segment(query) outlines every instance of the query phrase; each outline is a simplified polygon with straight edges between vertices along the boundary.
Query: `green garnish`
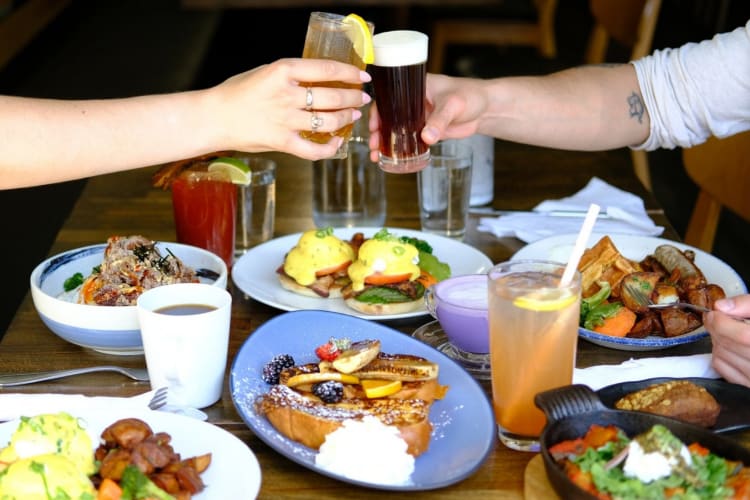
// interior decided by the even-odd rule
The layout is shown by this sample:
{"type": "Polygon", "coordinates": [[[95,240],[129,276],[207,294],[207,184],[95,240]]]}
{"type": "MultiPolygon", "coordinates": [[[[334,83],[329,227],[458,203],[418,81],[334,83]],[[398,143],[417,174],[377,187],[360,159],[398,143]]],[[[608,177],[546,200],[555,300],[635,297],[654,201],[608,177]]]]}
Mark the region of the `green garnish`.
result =
{"type": "Polygon", "coordinates": [[[419,251],[428,254],[433,254],[433,249],[427,241],[412,237],[403,236],[399,239],[404,243],[408,243],[416,247],[419,251]]]}
{"type": "Polygon", "coordinates": [[[82,273],[76,272],[75,274],[65,280],[63,286],[66,292],[73,290],[82,284],[84,280],[82,273]]]}
{"type": "Polygon", "coordinates": [[[315,236],[318,238],[325,238],[325,237],[333,235],[333,227],[328,227],[319,229],[315,232],[315,236]]]}
{"type": "Polygon", "coordinates": [[[592,330],[597,326],[603,325],[605,319],[616,315],[620,308],[624,307],[621,302],[614,302],[610,303],[606,302],[611,293],[611,285],[606,281],[598,281],[597,283],[600,287],[599,291],[589,297],[582,299],[580,311],[580,325],[587,329],[592,330]]]}

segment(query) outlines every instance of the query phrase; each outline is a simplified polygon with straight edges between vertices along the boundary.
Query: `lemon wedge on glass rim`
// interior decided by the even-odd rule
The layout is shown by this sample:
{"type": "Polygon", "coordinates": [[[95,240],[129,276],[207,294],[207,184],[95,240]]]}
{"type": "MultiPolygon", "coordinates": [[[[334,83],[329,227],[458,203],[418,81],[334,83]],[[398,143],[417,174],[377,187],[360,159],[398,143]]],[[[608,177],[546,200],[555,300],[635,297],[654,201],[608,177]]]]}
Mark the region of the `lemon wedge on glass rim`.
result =
{"type": "Polygon", "coordinates": [[[374,50],[372,38],[372,34],[367,23],[363,18],[356,14],[349,14],[344,18],[344,22],[351,26],[351,29],[347,30],[347,36],[352,42],[354,49],[365,64],[372,64],[374,61],[374,50]]]}
{"type": "Polygon", "coordinates": [[[252,179],[252,172],[248,165],[238,158],[228,157],[219,157],[211,162],[208,167],[208,172],[220,172],[224,173],[228,176],[232,183],[246,186],[250,184],[252,179]]]}
{"type": "Polygon", "coordinates": [[[570,305],[577,299],[576,295],[572,294],[569,290],[556,288],[548,288],[529,293],[515,298],[512,305],[520,308],[544,312],[560,310],[570,305]]]}

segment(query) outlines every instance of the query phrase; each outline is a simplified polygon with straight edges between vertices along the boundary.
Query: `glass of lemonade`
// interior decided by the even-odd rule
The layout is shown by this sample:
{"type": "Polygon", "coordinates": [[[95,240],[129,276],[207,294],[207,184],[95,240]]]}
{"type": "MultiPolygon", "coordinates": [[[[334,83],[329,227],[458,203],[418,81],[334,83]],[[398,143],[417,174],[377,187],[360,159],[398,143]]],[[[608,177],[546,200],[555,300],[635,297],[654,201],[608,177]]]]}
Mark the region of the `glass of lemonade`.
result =
{"type": "Polygon", "coordinates": [[[539,451],[539,437],[546,422],[544,414],[534,403],[534,397],[539,392],[571,384],[575,363],[580,309],[581,283],[580,273],[576,272],[568,286],[559,286],[565,264],[539,260],[519,260],[498,264],[488,272],[488,291],[491,375],[493,403],[499,438],[509,448],[524,451],[539,451]]]}
{"type": "MultiPolygon", "coordinates": [[[[355,49],[350,32],[353,28],[351,24],[345,21],[346,16],[324,12],[312,12],[309,18],[302,58],[332,59],[356,66],[363,70],[367,66],[355,49]]],[[[323,144],[327,143],[335,136],[343,137],[344,141],[332,158],[346,158],[348,154],[348,141],[352,133],[353,124],[349,124],[333,132],[301,131],[300,135],[309,140],[323,144]]],[[[336,88],[361,88],[361,85],[332,81],[328,82],[315,82],[316,86],[336,88]]],[[[374,26],[372,22],[367,22],[371,35],[374,31],[374,26]]],[[[313,86],[310,82],[301,82],[302,86],[313,86]]]]}

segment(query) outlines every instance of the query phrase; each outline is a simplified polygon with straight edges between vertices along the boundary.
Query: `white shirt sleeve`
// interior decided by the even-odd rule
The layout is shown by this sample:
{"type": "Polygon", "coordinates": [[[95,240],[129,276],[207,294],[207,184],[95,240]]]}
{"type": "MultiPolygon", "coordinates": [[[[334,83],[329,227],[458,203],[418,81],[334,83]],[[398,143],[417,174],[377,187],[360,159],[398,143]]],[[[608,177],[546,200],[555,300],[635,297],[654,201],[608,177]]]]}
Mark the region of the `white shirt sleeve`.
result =
{"type": "Polygon", "coordinates": [[[703,142],[710,136],[725,137],[750,129],[750,20],[746,25],[731,32],[716,35],[713,39],[697,43],[690,43],[675,49],[659,50],[648,56],[632,62],[635,67],[644,102],[650,116],[650,132],[648,140],[632,149],[653,150],[659,148],[689,147],[703,142]]]}

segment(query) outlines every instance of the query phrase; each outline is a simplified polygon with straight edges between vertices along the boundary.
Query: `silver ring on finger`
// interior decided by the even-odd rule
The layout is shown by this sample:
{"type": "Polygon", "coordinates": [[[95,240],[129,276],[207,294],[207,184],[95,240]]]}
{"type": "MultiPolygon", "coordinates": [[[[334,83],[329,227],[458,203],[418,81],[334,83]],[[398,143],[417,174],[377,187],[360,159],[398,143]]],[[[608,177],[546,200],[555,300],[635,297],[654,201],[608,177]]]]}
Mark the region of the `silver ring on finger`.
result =
{"type": "Polygon", "coordinates": [[[305,110],[309,111],[312,109],[313,101],[313,96],[311,88],[306,88],[305,106],[305,110]]]}
{"type": "Polygon", "coordinates": [[[314,111],[311,116],[311,131],[315,131],[323,125],[323,118],[319,116],[318,116],[314,111]]]}

